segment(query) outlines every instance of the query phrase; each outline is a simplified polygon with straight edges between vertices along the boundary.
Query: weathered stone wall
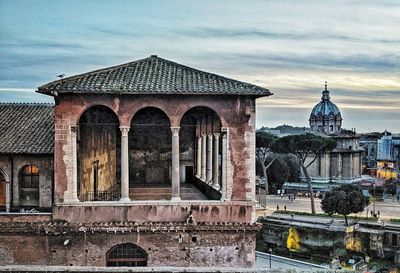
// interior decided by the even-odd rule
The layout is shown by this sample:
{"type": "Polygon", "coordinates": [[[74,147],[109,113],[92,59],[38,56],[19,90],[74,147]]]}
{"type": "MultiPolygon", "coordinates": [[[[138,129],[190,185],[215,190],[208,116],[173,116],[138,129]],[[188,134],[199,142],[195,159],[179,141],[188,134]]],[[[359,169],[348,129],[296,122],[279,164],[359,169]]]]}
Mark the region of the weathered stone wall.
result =
{"type": "Polygon", "coordinates": [[[185,232],[153,233],[141,233],[137,232],[129,233],[88,233],[57,235],[0,235],[0,264],[5,265],[9,264],[83,266],[106,266],[106,252],[116,245],[124,243],[132,243],[138,245],[148,253],[148,266],[194,266],[249,267],[253,266],[255,259],[255,233],[235,232],[210,231],[206,232],[189,231],[185,232]]]}
{"type": "Polygon", "coordinates": [[[0,168],[8,176],[10,188],[11,189],[10,204],[11,208],[23,207],[25,203],[20,198],[20,193],[21,171],[23,167],[32,164],[39,168],[39,200],[38,204],[39,209],[47,209],[52,207],[52,198],[53,176],[53,159],[52,155],[0,155],[0,168]]]}
{"type": "Polygon", "coordinates": [[[275,220],[271,221],[265,218],[258,219],[263,223],[263,227],[257,236],[257,250],[267,252],[270,247],[276,254],[290,255],[293,257],[308,258],[312,257],[315,259],[329,260],[339,251],[347,251],[348,254],[353,254],[361,256],[367,255],[374,258],[384,258],[393,261],[395,252],[398,250],[398,246],[394,247],[388,239],[393,237],[393,231],[387,230],[382,230],[380,225],[370,226],[359,225],[346,228],[344,226],[314,225],[310,223],[277,221],[275,220]],[[295,227],[299,235],[300,241],[299,243],[300,247],[297,251],[290,252],[287,246],[287,241],[290,227],[295,227]]]}
{"type": "Polygon", "coordinates": [[[116,222],[124,221],[147,222],[185,222],[191,211],[195,220],[198,222],[219,223],[223,222],[240,223],[248,223],[252,222],[254,207],[246,202],[222,202],[210,201],[194,202],[171,203],[168,201],[145,201],[129,205],[123,204],[116,202],[105,204],[100,203],[89,205],[69,205],[57,206],[53,208],[53,220],[64,220],[73,223],[116,222]]]}

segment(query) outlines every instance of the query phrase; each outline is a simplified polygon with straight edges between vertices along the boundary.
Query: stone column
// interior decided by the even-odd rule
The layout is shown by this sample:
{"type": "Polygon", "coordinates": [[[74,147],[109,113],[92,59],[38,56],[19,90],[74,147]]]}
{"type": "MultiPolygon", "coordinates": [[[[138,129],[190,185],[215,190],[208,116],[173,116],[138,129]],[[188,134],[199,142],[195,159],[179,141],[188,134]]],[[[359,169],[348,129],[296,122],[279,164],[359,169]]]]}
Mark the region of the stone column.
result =
{"type": "Polygon", "coordinates": [[[227,186],[228,188],[227,181],[227,167],[228,149],[227,128],[221,128],[222,148],[222,154],[221,161],[222,169],[221,176],[222,174],[221,181],[222,179],[221,184],[222,189],[221,194],[221,201],[228,201],[228,191],[227,186]]]}
{"type": "Polygon", "coordinates": [[[10,182],[8,181],[6,181],[6,212],[9,212],[10,210],[10,198],[12,193],[11,192],[10,182]]]}
{"type": "Polygon", "coordinates": [[[127,202],[131,201],[129,197],[129,156],[128,137],[128,133],[131,127],[127,126],[120,126],[121,134],[121,196],[120,201],[123,202],[127,202]]]}
{"type": "Polygon", "coordinates": [[[201,149],[202,147],[201,158],[201,175],[200,179],[204,181],[206,180],[206,135],[204,134],[201,135],[202,142],[201,149]]]}
{"type": "Polygon", "coordinates": [[[75,203],[79,202],[79,200],[77,196],[77,179],[78,181],[77,173],[78,175],[77,168],[77,136],[78,126],[76,125],[71,125],[70,128],[70,144],[71,150],[70,148],[71,168],[72,168],[70,182],[68,183],[67,190],[64,194],[64,203],[75,203]]]}
{"type": "Polygon", "coordinates": [[[212,187],[213,187],[218,190],[219,190],[220,187],[219,182],[219,164],[218,160],[219,156],[219,138],[220,134],[218,133],[214,133],[214,137],[213,154],[213,173],[212,178],[213,176],[212,183],[212,187]]]}
{"type": "Polygon", "coordinates": [[[181,200],[180,195],[180,180],[179,163],[180,165],[179,158],[179,131],[180,127],[171,127],[172,135],[172,172],[171,176],[172,184],[172,196],[171,201],[177,201],[181,200]]]}
{"type": "Polygon", "coordinates": [[[202,139],[201,135],[198,135],[197,138],[197,152],[196,169],[196,177],[200,178],[201,177],[202,159],[202,139]]]}
{"type": "Polygon", "coordinates": [[[213,159],[213,151],[212,147],[213,141],[213,136],[214,135],[210,134],[208,135],[207,136],[207,154],[206,159],[207,157],[206,170],[206,182],[210,184],[211,186],[212,182],[212,173],[213,163],[212,165],[213,159]]]}

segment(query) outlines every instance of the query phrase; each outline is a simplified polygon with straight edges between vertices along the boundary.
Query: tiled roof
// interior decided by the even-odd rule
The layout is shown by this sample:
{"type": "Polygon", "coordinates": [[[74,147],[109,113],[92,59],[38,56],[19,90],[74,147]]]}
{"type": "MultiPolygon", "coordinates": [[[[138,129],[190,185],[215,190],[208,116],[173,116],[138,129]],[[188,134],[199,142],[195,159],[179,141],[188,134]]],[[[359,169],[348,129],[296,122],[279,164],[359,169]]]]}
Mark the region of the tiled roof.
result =
{"type": "Polygon", "coordinates": [[[241,95],[268,96],[273,94],[269,90],[261,87],[192,68],[153,55],[148,58],[120,65],[102,69],[54,81],[39,87],[37,92],[52,95],[56,93],[94,93],[129,94],[176,94],[199,95],[241,95]]]}
{"type": "Polygon", "coordinates": [[[37,103],[33,104],[27,103],[0,103],[0,153],[11,153],[48,154],[53,153],[54,139],[54,123],[53,106],[50,104],[43,104],[37,103]]]}

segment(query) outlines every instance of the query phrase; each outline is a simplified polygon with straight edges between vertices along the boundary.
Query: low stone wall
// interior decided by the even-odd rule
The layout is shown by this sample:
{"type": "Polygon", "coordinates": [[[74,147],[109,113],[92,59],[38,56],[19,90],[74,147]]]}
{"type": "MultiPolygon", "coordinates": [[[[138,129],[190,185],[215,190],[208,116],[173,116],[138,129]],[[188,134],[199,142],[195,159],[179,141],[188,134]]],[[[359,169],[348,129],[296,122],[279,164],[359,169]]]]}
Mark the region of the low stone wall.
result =
{"type": "MultiPolygon", "coordinates": [[[[209,267],[153,267],[131,268],[123,267],[119,268],[91,267],[80,267],[72,266],[74,267],[48,266],[0,266],[0,272],[10,272],[33,273],[37,272],[40,273],[46,272],[51,273],[66,273],[64,272],[72,273],[93,272],[100,273],[123,272],[150,273],[148,272],[157,273],[296,273],[313,272],[315,273],[334,272],[329,270],[292,270],[272,269],[250,268],[231,268],[209,267]]],[[[342,271],[334,271],[338,273],[342,271]]]]}
{"type": "Polygon", "coordinates": [[[163,222],[167,219],[172,222],[186,222],[191,211],[195,221],[200,222],[218,223],[219,222],[246,223],[252,223],[252,218],[255,208],[252,202],[240,201],[233,202],[207,201],[198,202],[194,201],[182,201],[174,203],[167,201],[137,201],[129,203],[116,202],[88,202],[71,205],[58,205],[53,210],[53,221],[64,220],[73,223],[112,222],[127,222],[131,221],[140,222],[163,222]]]}
{"type": "Polygon", "coordinates": [[[225,224],[227,225],[199,224],[194,226],[181,223],[161,223],[157,225],[152,223],[143,224],[131,223],[100,223],[86,226],[79,224],[72,226],[65,222],[53,222],[44,224],[18,223],[0,225],[0,265],[51,265],[74,266],[106,266],[106,254],[114,246],[127,243],[135,244],[144,250],[148,257],[147,262],[148,266],[162,266],[167,265],[184,267],[193,266],[252,267],[255,261],[255,236],[260,226],[254,225],[225,224]]]}

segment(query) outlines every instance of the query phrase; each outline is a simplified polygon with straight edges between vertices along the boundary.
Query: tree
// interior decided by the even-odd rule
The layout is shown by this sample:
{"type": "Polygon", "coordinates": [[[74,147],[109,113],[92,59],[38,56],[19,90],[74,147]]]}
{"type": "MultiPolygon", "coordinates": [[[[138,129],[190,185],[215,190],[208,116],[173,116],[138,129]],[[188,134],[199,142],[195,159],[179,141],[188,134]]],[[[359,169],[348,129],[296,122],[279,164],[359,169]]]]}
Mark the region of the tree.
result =
{"type": "Polygon", "coordinates": [[[315,213],[315,205],[312,186],[310,177],[308,173],[307,168],[313,164],[319,155],[332,150],[336,147],[336,141],[329,137],[323,137],[319,136],[310,133],[299,135],[291,135],[280,138],[274,141],[270,146],[270,151],[277,153],[283,153],[295,155],[300,165],[306,179],[308,186],[308,190],[310,195],[311,203],[311,210],[314,215],[315,213]],[[311,161],[306,162],[308,157],[311,161]]]}
{"type": "Polygon", "coordinates": [[[321,209],[326,213],[332,214],[336,213],[344,215],[345,219],[346,225],[348,225],[347,215],[353,213],[357,213],[363,211],[365,207],[369,205],[369,199],[363,195],[361,189],[355,185],[349,184],[347,185],[342,185],[339,187],[335,188],[330,191],[326,193],[321,201],[321,209]]]}
{"type": "Polygon", "coordinates": [[[270,147],[269,147],[277,138],[277,137],[269,133],[263,132],[257,132],[256,135],[256,157],[262,169],[263,177],[265,179],[265,183],[266,193],[267,195],[269,193],[268,186],[269,186],[268,181],[267,170],[272,164],[275,161],[276,157],[272,160],[271,160],[267,166],[265,164],[269,154],[270,154],[270,147]]]}

